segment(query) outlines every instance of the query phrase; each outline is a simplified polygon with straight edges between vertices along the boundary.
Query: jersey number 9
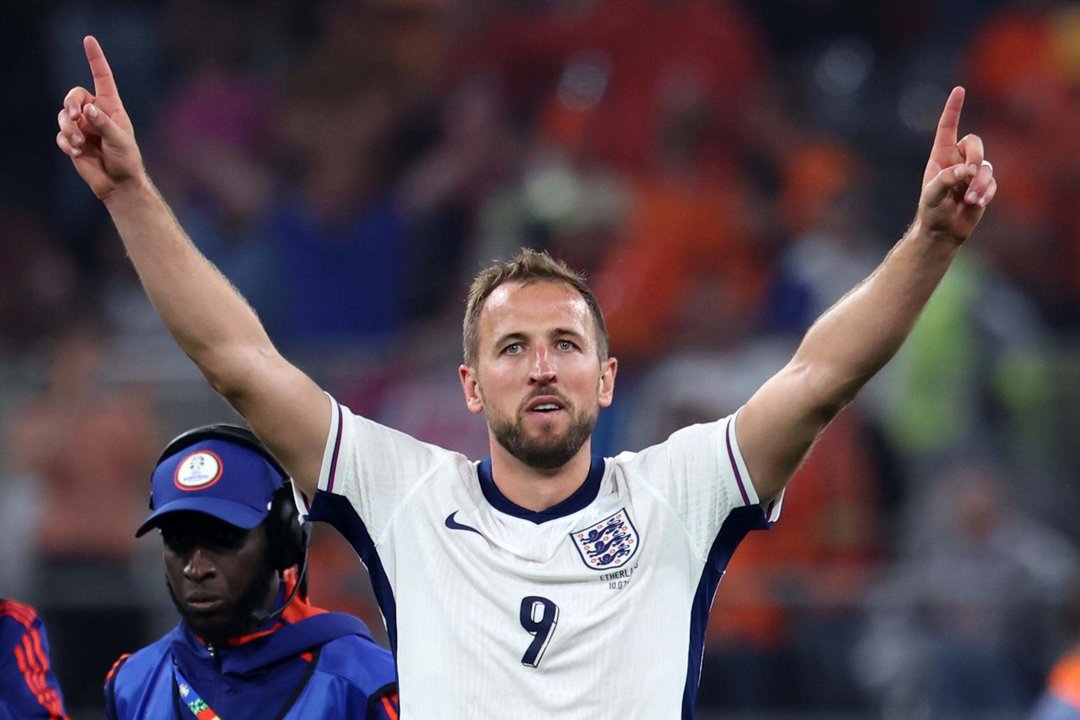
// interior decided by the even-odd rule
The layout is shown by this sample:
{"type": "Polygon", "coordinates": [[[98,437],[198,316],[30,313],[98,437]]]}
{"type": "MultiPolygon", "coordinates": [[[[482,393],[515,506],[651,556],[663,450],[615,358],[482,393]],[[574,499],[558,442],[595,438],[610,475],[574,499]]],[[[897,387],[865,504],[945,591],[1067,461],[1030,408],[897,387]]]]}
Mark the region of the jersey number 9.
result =
{"type": "Polygon", "coordinates": [[[534,668],[538,666],[549,643],[559,618],[559,610],[556,604],[547,598],[536,596],[527,596],[521,601],[520,612],[520,622],[523,628],[535,637],[522,658],[521,663],[534,668]]]}

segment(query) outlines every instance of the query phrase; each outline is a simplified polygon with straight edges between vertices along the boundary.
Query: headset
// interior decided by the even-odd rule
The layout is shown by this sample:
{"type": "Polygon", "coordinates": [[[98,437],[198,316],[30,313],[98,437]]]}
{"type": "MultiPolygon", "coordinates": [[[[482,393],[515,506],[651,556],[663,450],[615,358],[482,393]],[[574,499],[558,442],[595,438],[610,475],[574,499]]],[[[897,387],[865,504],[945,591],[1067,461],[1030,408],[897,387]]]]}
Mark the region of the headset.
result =
{"type": "MultiPolygon", "coordinates": [[[[292,482],[285,470],[253,432],[241,426],[227,423],[215,423],[194,428],[181,434],[169,442],[156,461],[155,469],[164,461],[191,446],[206,440],[220,440],[242,446],[258,454],[277,472],[284,485],[274,491],[265,523],[268,537],[268,557],[273,568],[280,573],[296,565],[300,567],[295,586],[281,607],[272,612],[256,611],[255,620],[260,624],[284,611],[302,588],[306,588],[306,572],[312,527],[310,523],[302,521],[298,513],[292,490],[292,482]]],[[[153,510],[153,497],[151,492],[150,507],[153,510]]]]}

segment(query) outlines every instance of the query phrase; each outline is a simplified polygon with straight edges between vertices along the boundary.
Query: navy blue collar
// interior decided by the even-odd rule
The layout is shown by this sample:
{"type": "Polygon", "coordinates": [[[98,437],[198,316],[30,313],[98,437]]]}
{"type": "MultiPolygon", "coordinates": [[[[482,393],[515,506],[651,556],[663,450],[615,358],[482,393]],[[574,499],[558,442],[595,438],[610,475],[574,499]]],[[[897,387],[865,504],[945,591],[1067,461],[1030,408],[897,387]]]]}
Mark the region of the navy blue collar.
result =
{"type": "Polygon", "coordinates": [[[231,675],[245,675],[297,656],[304,652],[317,648],[340,637],[355,635],[373,642],[371,633],[364,623],[354,616],[337,612],[319,612],[292,623],[285,623],[275,630],[238,645],[226,644],[216,648],[212,656],[208,646],[195,635],[183,619],[174,630],[171,647],[174,656],[183,667],[186,675],[194,680],[192,663],[205,663],[213,657],[217,658],[217,671],[231,675]]]}
{"type": "Polygon", "coordinates": [[[489,503],[498,511],[517,517],[525,519],[537,524],[569,515],[586,507],[597,497],[605,468],[604,457],[592,456],[590,468],[587,477],[580,487],[564,500],[552,507],[542,511],[534,511],[521,507],[504,496],[496,485],[492,476],[490,456],[479,463],[478,472],[482,492],[489,503]]]}

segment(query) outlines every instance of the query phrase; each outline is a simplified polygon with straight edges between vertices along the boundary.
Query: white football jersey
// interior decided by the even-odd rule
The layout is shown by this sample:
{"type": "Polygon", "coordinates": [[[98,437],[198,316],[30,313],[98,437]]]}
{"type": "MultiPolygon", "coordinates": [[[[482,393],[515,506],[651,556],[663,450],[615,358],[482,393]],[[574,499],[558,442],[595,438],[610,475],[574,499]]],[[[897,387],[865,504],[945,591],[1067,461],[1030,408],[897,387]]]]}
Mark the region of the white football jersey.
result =
{"type": "Polygon", "coordinates": [[[570,498],[543,512],[528,511],[504,498],[491,479],[490,460],[478,462],[357,416],[336,402],[317,493],[308,508],[310,519],[330,522],[347,538],[367,566],[397,659],[402,714],[406,720],[643,718],[649,720],[692,717],[700,671],[706,623],[713,595],[733,550],[748,530],[768,527],[779,515],[780,501],[761,507],[734,438],[735,415],[717,422],[684,428],[662,443],[642,451],[594,459],[587,480],[570,498]]]}

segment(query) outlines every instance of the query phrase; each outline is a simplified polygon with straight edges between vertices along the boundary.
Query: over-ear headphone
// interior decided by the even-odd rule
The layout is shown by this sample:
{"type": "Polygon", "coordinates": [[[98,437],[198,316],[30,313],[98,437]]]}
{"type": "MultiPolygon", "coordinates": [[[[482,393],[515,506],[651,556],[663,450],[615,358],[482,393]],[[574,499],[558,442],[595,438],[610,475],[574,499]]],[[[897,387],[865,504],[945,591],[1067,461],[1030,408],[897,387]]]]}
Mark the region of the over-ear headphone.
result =
{"type": "MultiPolygon", "coordinates": [[[[297,565],[306,566],[307,550],[311,534],[311,525],[301,520],[296,507],[290,479],[282,467],[260,440],[248,428],[226,423],[216,423],[202,426],[186,431],[172,440],[158,457],[155,467],[190,446],[209,439],[217,439],[246,447],[261,456],[280,476],[284,486],[275,490],[265,523],[267,530],[269,559],[273,568],[280,572],[297,565]]],[[[150,504],[153,509],[153,498],[151,494],[150,504]]]]}

